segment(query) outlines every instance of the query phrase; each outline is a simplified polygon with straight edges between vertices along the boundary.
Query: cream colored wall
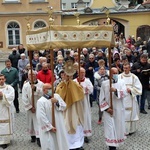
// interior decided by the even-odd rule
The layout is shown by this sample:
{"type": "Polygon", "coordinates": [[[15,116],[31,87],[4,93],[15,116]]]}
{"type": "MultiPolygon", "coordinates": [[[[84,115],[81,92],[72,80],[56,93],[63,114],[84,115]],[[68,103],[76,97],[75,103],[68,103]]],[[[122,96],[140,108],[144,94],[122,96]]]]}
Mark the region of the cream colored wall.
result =
{"type": "Polygon", "coordinates": [[[2,9],[0,11],[3,12],[17,12],[15,13],[24,12],[34,12],[38,10],[36,9],[43,9],[39,11],[46,11],[47,7],[47,6],[51,6],[55,9],[53,10],[60,10],[60,0],[54,0],[56,1],[51,0],[47,0],[47,2],[41,3],[30,3],[30,1],[28,0],[21,0],[21,3],[15,4],[9,4],[5,3],[7,4],[3,3],[3,5],[1,2],[0,6],[1,4],[0,8],[2,9]]]}
{"type": "MultiPolygon", "coordinates": [[[[39,20],[43,20],[48,25],[49,23],[48,21],[49,17],[47,13],[46,15],[47,7],[48,5],[52,6],[54,11],[56,11],[60,10],[60,0],[56,0],[54,1],[48,0],[48,3],[39,3],[29,4],[29,1],[27,0],[21,0],[21,4],[4,4],[0,3],[0,12],[6,13],[4,15],[0,15],[0,42],[3,42],[3,48],[0,48],[0,50],[4,51],[8,51],[12,49],[12,47],[8,47],[7,34],[7,24],[12,21],[16,21],[20,26],[20,42],[24,44],[25,48],[26,46],[26,34],[27,26],[26,28],[27,22],[25,18],[28,16],[31,18],[30,21],[31,27],[33,27],[34,22],[39,20]],[[36,14],[40,11],[37,11],[37,9],[42,9],[40,10],[46,14],[36,14]],[[27,14],[30,13],[30,16],[27,14]]],[[[55,15],[54,17],[56,26],[61,24],[61,16],[59,15],[55,15]]]]}
{"type": "Polygon", "coordinates": [[[135,35],[136,37],[136,31],[139,26],[144,25],[150,25],[150,12],[142,13],[142,12],[140,13],[126,14],[122,15],[124,14],[119,14],[116,16],[115,17],[115,18],[119,18],[120,20],[120,18],[128,21],[128,29],[125,30],[128,30],[129,35],[135,35]]]}
{"type": "Polygon", "coordinates": [[[91,4],[90,8],[98,8],[99,5],[101,7],[99,8],[105,7],[109,8],[114,7],[118,4],[115,3],[115,0],[91,0],[91,4]]]}
{"type": "MultiPolygon", "coordinates": [[[[26,25],[27,25],[27,21],[25,19],[25,15],[24,17],[22,16],[19,16],[15,17],[1,17],[2,22],[1,25],[3,28],[0,29],[0,32],[3,34],[0,34],[0,41],[3,41],[4,50],[11,48],[13,47],[8,47],[7,34],[7,26],[9,22],[14,21],[18,23],[20,27],[20,42],[24,44],[25,46],[26,41],[25,37],[27,28],[26,25]]],[[[44,16],[46,17],[36,16],[37,17],[33,16],[30,16],[31,18],[30,22],[32,27],[33,22],[34,22],[40,18],[43,18],[41,19],[47,21],[48,19],[48,17],[44,16]]]]}
{"type": "MultiPolygon", "coordinates": [[[[135,35],[136,37],[136,31],[139,26],[144,25],[150,25],[150,12],[142,12],[144,13],[140,12],[142,13],[134,13],[126,14],[128,13],[122,14],[111,14],[110,17],[111,18],[121,23],[125,26],[125,34],[127,38],[130,35],[135,35]]],[[[85,24],[83,23],[93,20],[97,20],[101,19],[106,18],[106,15],[86,15],[82,16],[79,16],[81,24],[85,24]]],[[[65,16],[62,20],[62,24],[65,25],[77,25],[76,20],[77,19],[73,16],[65,16]]]]}

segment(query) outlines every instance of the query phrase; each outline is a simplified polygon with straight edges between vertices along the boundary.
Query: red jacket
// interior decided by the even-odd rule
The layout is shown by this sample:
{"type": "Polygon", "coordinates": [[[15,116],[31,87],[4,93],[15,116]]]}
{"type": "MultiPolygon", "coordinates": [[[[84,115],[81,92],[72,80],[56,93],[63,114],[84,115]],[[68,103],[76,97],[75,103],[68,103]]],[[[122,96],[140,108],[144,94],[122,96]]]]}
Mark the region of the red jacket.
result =
{"type": "Polygon", "coordinates": [[[38,79],[44,83],[51,83],[52,81],[52,74],[51,70],[48,70],[45,74],[45,71],[44,73],[42,69],[41,71],[39,71],[37,75],[37,79],[38,79]]]}

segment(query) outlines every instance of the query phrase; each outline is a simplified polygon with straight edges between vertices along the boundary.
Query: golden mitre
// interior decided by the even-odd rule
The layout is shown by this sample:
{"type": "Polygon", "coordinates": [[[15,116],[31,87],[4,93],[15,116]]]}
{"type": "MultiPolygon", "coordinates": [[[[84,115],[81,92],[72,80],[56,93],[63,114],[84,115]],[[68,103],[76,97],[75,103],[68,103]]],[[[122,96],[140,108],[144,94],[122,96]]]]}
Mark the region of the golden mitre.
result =
{"type": "Polygon", "coordinates": [[[74,63],[72,60],[67,60],[65,63],[64,67],[64,71],[66,74],[66,75],[70,76],[74,75],[76,71],[74,63]]]}

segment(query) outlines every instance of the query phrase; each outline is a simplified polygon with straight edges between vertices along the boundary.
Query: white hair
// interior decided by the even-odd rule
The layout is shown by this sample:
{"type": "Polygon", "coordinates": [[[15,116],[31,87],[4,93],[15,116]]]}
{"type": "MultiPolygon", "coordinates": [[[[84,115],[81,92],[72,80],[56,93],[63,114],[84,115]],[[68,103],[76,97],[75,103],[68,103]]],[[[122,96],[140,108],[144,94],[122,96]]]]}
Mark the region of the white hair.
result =
{"type": "MultiPolygon", "coordinates": [[[[32,70],[32,74],[36,75],[38,73],[36,71],[32,70]]],[[[31,73],[31,70],[28,71],[28,77],[31,73]]]]}
{"type": "Polygon", "coordinates": [[[19,56],[25,56],[25,54],[23,53],[19,56]]]}

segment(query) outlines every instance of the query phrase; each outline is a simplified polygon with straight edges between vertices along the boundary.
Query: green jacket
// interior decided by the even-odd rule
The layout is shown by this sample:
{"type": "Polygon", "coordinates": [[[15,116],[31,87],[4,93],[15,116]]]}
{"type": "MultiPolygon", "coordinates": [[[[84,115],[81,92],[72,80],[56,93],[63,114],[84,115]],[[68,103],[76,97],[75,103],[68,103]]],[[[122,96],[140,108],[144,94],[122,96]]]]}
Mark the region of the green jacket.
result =
{"type": "Polygon", "coordinates": [[[11,67],[9,71],[6,69],[8,68],[6,68],[1,71],[1,74],[5,75],[6,80],[5,83],[10,85],[16,90],[18,90],[18,86],[17,85],[19,81],[18,72],[16,68],[12,67],[11,67]]]}

